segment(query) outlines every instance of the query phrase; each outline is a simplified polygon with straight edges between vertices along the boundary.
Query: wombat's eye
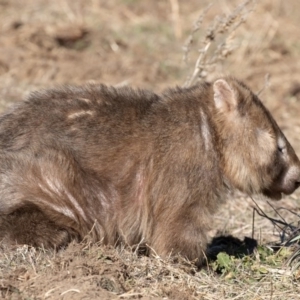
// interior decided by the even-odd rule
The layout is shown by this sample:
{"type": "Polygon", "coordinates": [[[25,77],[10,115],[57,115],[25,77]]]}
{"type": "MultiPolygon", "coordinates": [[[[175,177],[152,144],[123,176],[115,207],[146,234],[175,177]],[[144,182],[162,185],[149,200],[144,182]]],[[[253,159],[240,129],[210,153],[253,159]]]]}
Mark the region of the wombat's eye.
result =
{"type": "Polygon", "coordinates": [[[286,154],[287,150],[287,146],[285,141],[283,137],[280,136],[277,141],[277,148],[280,153],[280,154],[284,155],[282,154],[286,154]]]}
{"type": "Polygon", "coordinates": [[[278,146],[278,151],[282,154],[284,154],[286,151],[286,147],[282,146],[284,147],[278,146]]]}

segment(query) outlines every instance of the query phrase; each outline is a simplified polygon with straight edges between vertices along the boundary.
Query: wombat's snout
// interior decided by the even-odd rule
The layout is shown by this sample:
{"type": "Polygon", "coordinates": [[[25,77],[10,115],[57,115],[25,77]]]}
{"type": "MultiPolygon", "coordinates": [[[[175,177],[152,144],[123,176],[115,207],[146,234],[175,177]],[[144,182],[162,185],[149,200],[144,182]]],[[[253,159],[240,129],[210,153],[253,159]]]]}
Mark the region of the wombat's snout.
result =
{"type": "Polygon", "coordinates": [[[300,181],[299,180],[295,182],[295,191],[300,185],[300,181]]]}
{"type": "Polygon", "coordinates": [[[286,195],[289,195],[293,193],[300,185],[300,168],[297,163],[297,165],[293,165],[285,172],[280,176],[277,182],[275,181],[274,185],[270,190],[275,192],[273,193],[282,193],[286,195]]]}
{"type": "Polygon", "coordinates": [[[283,181],[283,193],[288,194],[290,194],[294,192],[300,185],[300,166],[297,165],[293,165],[295,166],[290,167],[283,181]]]}

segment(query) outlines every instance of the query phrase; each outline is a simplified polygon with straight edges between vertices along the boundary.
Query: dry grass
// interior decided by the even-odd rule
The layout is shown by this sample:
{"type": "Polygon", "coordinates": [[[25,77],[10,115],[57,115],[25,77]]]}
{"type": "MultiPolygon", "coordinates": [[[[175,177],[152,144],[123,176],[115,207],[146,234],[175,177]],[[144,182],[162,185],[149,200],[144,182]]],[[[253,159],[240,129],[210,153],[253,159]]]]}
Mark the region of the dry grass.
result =
{"type": "MultiPolygon", "coordinates": [[[[209,80],[223,74],[231,74],[245,81],[256,91],[260,91],[264,101],[271,110],[298,153],[300,153],[300,91],[300,50],[298,25],[300,6],[299,1],[266,0],[254,2],[195,0],[182,1],[176,0],[160,1],[118,0],[59,1],[29,0],[22,2],[15,0],[6,1],[0,0],[0,109],[4,110],[9,104],[20,100],[29,92],[37,88],[67,83],[103,82],[109,84],[127,84],[160,90],[175,84],[182,85],[187,77],[187,86],[199,79],[209,80]],[[191,26],[195,20],[196,24],[191,36],[191,26]],[[182,62],[183,53],[186,57],[187,63],[182,62]],[[182,44],[186,50],[182,52],[182,44]]],[[[0,291],[3,298],[12,299],[163,299],[299,299],[299,251],[298,247],[275,250],[270,245],[282,242],[282,234],[288,228],[298,229],[299,216],[299,192],[283,201],[272,203],[273,208],[263,199],[255,199],[262,211],[270,218],[283,220],[288,225],[275,230],[271,221],[264,216],[253,215],[254,204],[251,199],[239,194],[233,195],[215,217],[215,230],[211,231],[211,236],[230,234],[241,241],[233,241],[242,252],[235,251],[227,240],[217,246],[230,254],[221,254],[214,260],[207,262],[207,267],[197,271],[194,265],[180,258],[165,261],[157,257],[140,256],[129,249],[113,249],[87,243],[72,244],[66,250],[56,253],[24,246],[16,249],[0,249],[0,291]],[[250,255],[245,255],[245,236],[254,238],[260,246],[250,255]]]]}
{"type": "MultiPolygon", "coordinates": [[[[254,1],[250,0],[247,0],[235,8],[229,14],[217,15],[205,30],[205,36],[200,39],[200,48],[195,49],[198,54],[192,74],[187,79],[184,86],[188,87],[194,84],[198,81],[205,80],[208,74],[213,73],[217,66],[221,64],[226,58],[234,53],[234,51],[240,47],[235,38],[236,32],[241,25],[246,21],[248,16],[253,10],[254,1]]],[[[184,60],[187,64],[192,47],[195,42],[196,34],[202,29],[205,16],[213,4],[209,4],[199,16],[194,25],[192,32],[189,36],[184,46],[184,60]]]]}
{"type": "Polygon", "coordinates": [[[114,249],[88,243],[78,244],[73,243],[65,251],[58,254],[41,250],[37,250],[24,246],[1,254],[1,268],[9,275],[1,283],[0,289],[3,297],[10,298],[19,294],[22,298],[45,299],[57,299],[62,296],[66,299],[83,299],[88,297],[95,298],[101,294],[104,299],[132,299],[152,297],[160,299],[164,297],[172,299],[214,299],[218,297],[222,299],[263,299],[272,297],[272,299],[296,299],[299,290],[296,284],[297,276],[278,264],[288,254],[284,253],[275,254],[270,250],[260,247],[252,257],[246,256],[240,258],[228,257],[228,264],[222,264],[221,260],[209,264],[207,268],[200,270],[196,270],[193,264],[179,257],[164,261],[158,257],[151,257],[139,256],[135,253],[127,249],[114,249]],[[219,270],[219,276],[214,270],[219,270]]]}

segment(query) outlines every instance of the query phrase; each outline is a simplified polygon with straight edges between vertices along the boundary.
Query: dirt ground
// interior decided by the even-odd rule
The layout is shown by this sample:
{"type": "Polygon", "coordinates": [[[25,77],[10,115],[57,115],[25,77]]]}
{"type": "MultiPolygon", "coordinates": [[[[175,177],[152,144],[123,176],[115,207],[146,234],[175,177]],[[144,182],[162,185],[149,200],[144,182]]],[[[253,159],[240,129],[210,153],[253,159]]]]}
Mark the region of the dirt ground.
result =
{"type": "MultiPolygon", "coordinates": [[[[0,112],[15,102],[21,101],[33,90],[65,84],[80,84],[91,82],[119,85],[128,85],[160,91],[168,87],[182,85],[193,71],[201,41],[215,17],[230,13],[240,1],[218,0],[161,0],[157,1],[127,0],[52,0],[0,0],[0,112]],[[183,47],[199,15],[210,3],[214,4],[206,14],[195,39],[190,59],[186,64],[183,60],[183,47]]],[[[73,243],[65,250],[58,253],[22,246],[12,249],[0,248],[0,297],[8,299],[222,299],[298,299],[300,290],[294,278],[284,279],[277,287],[273,277],[254,283],[224,282],[210,269],[196,270],[192,264],[181,259],[164,261],[157,257],[145,257],[126,249],[114,249],[84,242],[80,244],[73,243]]],[[[249,11],[247,19],[230,38],[233,46],[232,55],[226,55],[211,68],[207,69],[206,80],[210,80],[224,74],[234,76],[244,81],[255,91],[262,91],[260,97],[273,114],[296,151],[300,156],[300,35],[299,30],[300,2],[296,0],[263,0],[257,2],[253,11],[249,11]]],[[[253,224],[253,202],[243,195],[236,194],[221,208],[215,219],[215,227],[210,236],[227,233],[241,239],[253,236],[261,245],[280,240],[272,224],[264,218],[256,216],[253,224]]],[[[281,208],[282,215],[288,222],[299,221],[300,192],[273,204],[276,209],[281,208]]],[[[274,216],[274,210],[265,200],[257,199],[258,203],[270,216],[274,216]]]]}

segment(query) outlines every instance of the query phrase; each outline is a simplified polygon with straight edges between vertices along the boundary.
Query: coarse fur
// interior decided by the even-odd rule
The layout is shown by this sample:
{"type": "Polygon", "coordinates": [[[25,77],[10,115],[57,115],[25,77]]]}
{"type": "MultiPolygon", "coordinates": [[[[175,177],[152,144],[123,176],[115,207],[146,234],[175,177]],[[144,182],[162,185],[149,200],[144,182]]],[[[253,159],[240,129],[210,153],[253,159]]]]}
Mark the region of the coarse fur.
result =
{"type": "Polygon", "coordinates": [[[201,263],[208,242],[207,233],[212,223],[212,217],[226,197],[228,191],[237,189],[249,194],[263,194],[273,199],[280,199],[282,193],[290,195],[300,184],[300,163],[295,153],[269,112],[247,86],[233,78],[225,77],[210,83],[203,83],[190,88],[173,88],[160,95],[144,90],[135,90],[128,87],[116,88],[99,85],[72,86],[33,93],[27,100],[18,104],[0,118],[0,236],[5,243],[22,243],[47,247],[63,247],[73,239],[80,240],[90,232],[94,240],[113,245],[124,243],[135,245],[144,242],[162,256],[179,253],[187,258],[201,263]]]}

